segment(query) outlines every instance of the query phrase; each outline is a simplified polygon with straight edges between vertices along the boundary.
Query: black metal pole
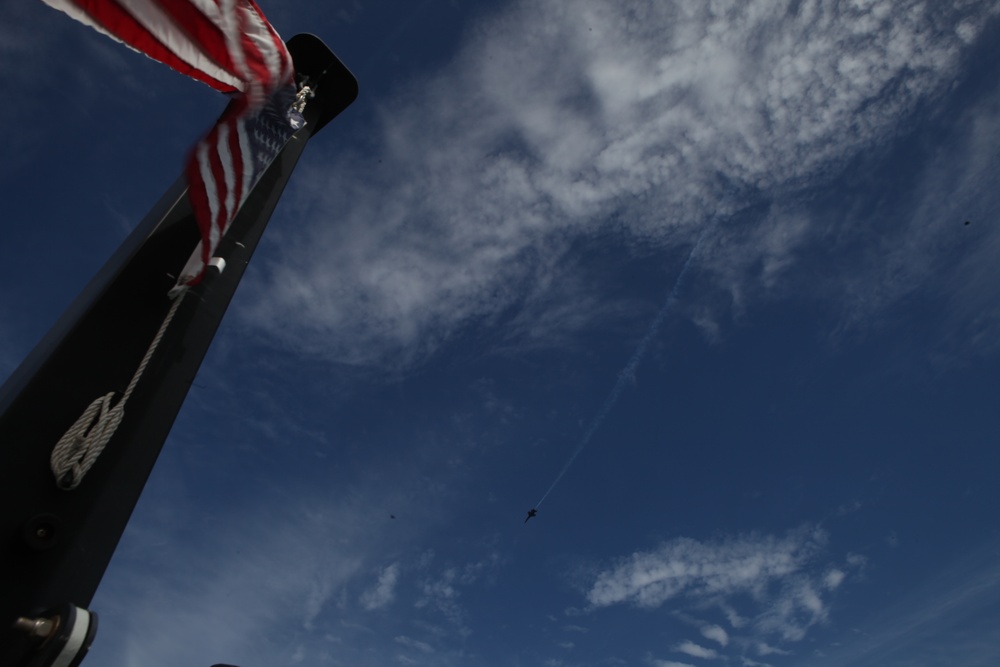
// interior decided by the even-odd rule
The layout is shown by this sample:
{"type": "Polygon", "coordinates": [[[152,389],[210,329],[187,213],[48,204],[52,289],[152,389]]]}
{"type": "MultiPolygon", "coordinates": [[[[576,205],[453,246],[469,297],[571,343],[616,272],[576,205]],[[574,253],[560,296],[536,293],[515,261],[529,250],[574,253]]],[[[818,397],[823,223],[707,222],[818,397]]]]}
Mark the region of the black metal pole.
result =
{"type": "Polygon", "coordinates": [[[258,182],[215,253],[227,262],[222,274],[214,270],[186,296],[126,407],[122,423],[80,486],[70,492],[58,488],[48,462],[53,446],[92,400],[111,391],[124,390],[172,304],[166,294],[199,238],[182,178],[176,182],[90,283],[53,328],[0,390],[0,666],[38,664],[39,639],[13,626],[18,618],[33,618],[66,604],[84,607],[89,605],[177,414],[262,233],[309,138],[357,98],[356,79],[317,37],[299,34],[287,42],[299,75],[307,75],[316,95],[305,108],[306,126],[297,133],[258,182]]]}

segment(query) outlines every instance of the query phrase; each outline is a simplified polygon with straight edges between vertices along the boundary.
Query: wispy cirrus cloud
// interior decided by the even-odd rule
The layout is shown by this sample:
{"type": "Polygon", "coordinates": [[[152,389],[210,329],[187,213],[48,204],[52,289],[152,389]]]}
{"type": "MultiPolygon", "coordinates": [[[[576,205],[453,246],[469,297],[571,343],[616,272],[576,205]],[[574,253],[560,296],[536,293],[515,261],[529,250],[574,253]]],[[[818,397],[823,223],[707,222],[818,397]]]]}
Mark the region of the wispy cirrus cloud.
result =
{"type": "Polygon", "coordinates": [[[483,559],[467,563],[463,566],[447,566],[438,574],[425,578],[420,585],[420,594],[414,605],[417,609],[430,610],[442,614],[460,635],[465,636],[470,632],[466,622],[467,612],[461,601],[462,590],[474,585],[489,581],[502,560],[497,552],[492,552],[483,559]]]}
{"type": "MultiPolygon", "coordinates": [[[[189,506],[176,487],[169,489],[172,501],[160,515],[131,524],[115,557],[116,576],[102,585],[94,604],[112,629],[98,648],[110,663],[161,665],[204,661],[206,655],[219,656],[241,665],[258,660],[280,661],[307,650],[305,646],[274,646],[268,639],[275,628],[292,626],[308,635],[326,620],[318,619],[335,596],[358,578],[368,553],[363,523],[340,509],[315,511],[316,503],[287,504],[282,508],[250,508],[246,503],[242,510],[225,516],[201,516],[197,507],[189,506]],[[191,525],[205,520],[217,526],[205,539],[189,539],[191,525]],[[356,537],[353,548],[342,549],[337,540],[346,533],[356,537]],[[338,525],[337,535],[330,533],[329,526],[338,525]],[[212,623],[224,617],[225,623],[212,623]],[[184,567],[171,566],[182,561],[184,567]]],[[[315,655],[314,645],[305,655],[315,655]]]]}
{"type": "Polygon", "coordinates": [[[932,362],[944,366],[970,349],[983,354],[995,351],[1000,327],[996,266],[992,259],[1000,249],[1000,234],[994,222],[1000,212],[1000,199],[994,193],[1000,166],[1000,88],[995,88],[980,103],[958,111],[959,122],[929,159],[927,168],[921,173],[910,206],[903,214],[908,224],[881,239],[872,239],[881,260],[864,268],[847,283],[851,305],[848,324],[869,329],[884,296],[895,298],[911,296],[927,289],[934,297],[947,296],[929,347],[932,362]]]}
{"type": "Polygon", "coordinates": [[[769,663],[761,662],[744,656],[741,660],[742,667],[774,667],[769,663]]]}
{"type": "Polygon", "coordinates": [[[826,648],[823,664],[832,667],[872,667],[909,661],[918,655],[929,666],[940,667],[957,664],[980,665],[996,664],[1000,658],[1000,629],[997,625],[994,611],[1000,603],[1000,542],[990,540],[941,565],[935,574],[916,586],[908,585],[891,595],[892,601],[888,607],[871,611],[867,618],[859,619],[859,627],[845,636],[845,640],[826,648]]]}
{"type": "Polygon", "coordinates": [[[405,635],[395,636],[393,640],[397,644],[424,654],[430,654],[435,652],[435,649],[429,643],[417,640],[405,635]]]}
{"type": "MultiPolygon", "coordinates": [[[[650,551],[638,552],[622,559],[596,575],[586,594],[591,611],[623,604],[652,610],[667,605],[678,610],[689,609],[724,616],[733,628],[729,631],[717,624],[702,624],[701,634],[726,648],[732,640],[736,651],[767,655],[767,641],[794,642],[802,640],[811,627],[828,617],[830,595],[847,577],[846,567],[833,569],[828,562],[826,532],[818,527],[805,526],[780,537],[756,534],[706,541],[678,537],[650,551]]],[[[724,656],[719,649],[707,647],[686,639],[674,647],[674,651],[702,659],[712,659],[724,656]]],[[[771,652],[781,652],[785,649],[775,648],[771,652]]]]}
{"type": "MultiPolygon", "coordinates": [[[[544,286],[563,287],[561,256],[574,240],[607,233],[649,249],[689,244],[697,229],[763,200],[779,205],[750,232],[721,233],[706,265],[739,307],[757,291],[770,289],[795,262],[798,249],[819,234],[807,215],[791,204],[797,192],[824,182],[849,159],[896,136],[911,113],[948,92],[970,48],[1000,3],[930,4],[901,0],[847,3],[751,1],[723,9],[699,2],[619,3],[591,0],[566,7],[557,3],[518,3],[472,29],[455,61],[381,104],[377,122],[365,129],[372,141],[297,177],[296,218],[315,221],[287,237],[258,283],[264,297],[243,309],[243,317],[272,339],[304,352],[352,364],[411,364],[425,357],[466,326],[551,300],[544,286]]],[[[588,326],[592,303],[575,310],[541,308],[519,335],[525,339],[588,326]]]]}
{"type": "Polygon", "coordinates": [[[729,636],[726,630],[720,626],[712,624],[714,625],[707,625],[701,628],[701,632],[702,636],[718,643],[724,647],[729,643],[729,636]]]}
{"type": "Polygon", "coordinates": [[[587,599],[593,609],[623,603],[648,608],[658,607],[671,599],[683,596],[710,600],[723,599],[736,594],[762,595],[772,583],[798,572],[820,552],[826,541],[826,534],[819,528],[804,528],[781,537],[751,535],[720,542],[701,542],[687,538],[679,538],[666,543],[655,551],[635,553],[619,562],[616,566],[599,574],[587,594],[587,599]]]}
{"type": "Polygon", "coordinates": [[[707,659],[714,659],[720,657],[716,650],[702,646],[690,640],[686,640],[674,648],[674,651],[686,654],[692,657],[707,659]]]}
{"type": "Polygon", "coordinates": [[[361,604],[366,610],[370,611],[384,607],[392,602],[395,596],[395,588],[398,580],[400,567],[398,563],[394,563],[382,569],[379,575],[376,584],[371,588],[363,593],[360,599],[361,604]]]}

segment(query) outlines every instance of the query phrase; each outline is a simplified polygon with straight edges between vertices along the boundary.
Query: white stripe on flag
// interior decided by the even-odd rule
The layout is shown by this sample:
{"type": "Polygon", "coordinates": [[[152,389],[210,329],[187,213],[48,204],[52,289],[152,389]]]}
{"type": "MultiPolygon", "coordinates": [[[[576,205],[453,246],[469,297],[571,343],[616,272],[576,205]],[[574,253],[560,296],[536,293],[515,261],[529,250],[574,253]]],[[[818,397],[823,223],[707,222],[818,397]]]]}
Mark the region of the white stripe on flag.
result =
{"type": "Polygon", "coordinates": [[[219,239],[219,234],[215,222],[218,216],[219,204],[216,186],[210,163],[208,142],[202,142],[197,149],[197,158],[201,179],[204,185],[209,208],[211,224],[208,225],[209,253],[215,248],[219,239]]]}
{"type": "Polygon", "coordinates": [[[237,137],[240,148],[240,157],[242,161],[242,183],[240,189],[240,200],[238,205],[242,206],[255,182],[255,166],[251,147],[244,119],[240,119],[236,124],[237,137]]]}
{"type": "Polygon", "coordinates": [[[234,167],[229,148],[230,126],[228,123],[223,123],[219,128],[219,136],[218,140],[220,157],[221,157],[222,174],[225,185],[224,190],[225,197],[223,207],[225,213],[226,219],[234,218],[238,204],[236,200],[234,167]]]}
{"type": "MultiPolygon", "coordinates": [[[[205,53],[201,46],[190,38],[183,26],[179,26],[170,16],[164,13],[156,3],[145,0],[115,0],[178,58],[194,68],[207,74],[217,80],[242,91],[247,87],[241,78],[221,67],[205,53]]],[[[188,0],[170,0],[175,2],[188,0]]]]}
{"type": "Polygon", "coordinates": [[[277,82],[281,81],[284,74],[285,64],[281,55],[277,50],[272,31],[269,24],[257,13],[253,7],[244,5],[239,8],[243,17],[242,26],[243,37],[253,43],[262,56],[265,65],[269,73],[269,80],[263,83],[272,91],[277,82]]]}

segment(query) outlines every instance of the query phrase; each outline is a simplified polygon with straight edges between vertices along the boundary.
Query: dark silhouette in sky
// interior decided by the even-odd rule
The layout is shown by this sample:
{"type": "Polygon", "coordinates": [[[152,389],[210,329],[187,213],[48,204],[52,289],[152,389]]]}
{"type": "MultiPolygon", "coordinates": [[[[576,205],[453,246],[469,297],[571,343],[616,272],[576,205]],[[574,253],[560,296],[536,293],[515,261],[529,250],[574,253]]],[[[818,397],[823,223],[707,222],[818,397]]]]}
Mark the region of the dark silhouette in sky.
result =
{"type": "Polygon", "coordinates": [[[529,520],[537,515],[537,508],[533,508],[528,511],[528,512],[527,516],[524,522],[525,524],[529,520]]]}

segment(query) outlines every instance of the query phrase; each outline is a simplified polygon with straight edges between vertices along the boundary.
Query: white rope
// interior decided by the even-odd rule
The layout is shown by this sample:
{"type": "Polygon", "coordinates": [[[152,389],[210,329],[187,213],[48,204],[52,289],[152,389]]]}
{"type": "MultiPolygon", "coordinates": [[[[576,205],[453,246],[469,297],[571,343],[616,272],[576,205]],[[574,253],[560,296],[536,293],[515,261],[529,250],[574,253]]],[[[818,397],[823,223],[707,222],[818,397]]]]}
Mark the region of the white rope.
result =
{"type": "Polygon", "coordinates": [[[177,296],[121,398],[115,406],[110,405],[116,392],[111,392],[93,401],[56,444],[50,457],[51,468],[58,486],[65,490],[75,489],[100,455],[124,417],[124,407],[133,392],[184,297],[186,289],[177,296]]]}

